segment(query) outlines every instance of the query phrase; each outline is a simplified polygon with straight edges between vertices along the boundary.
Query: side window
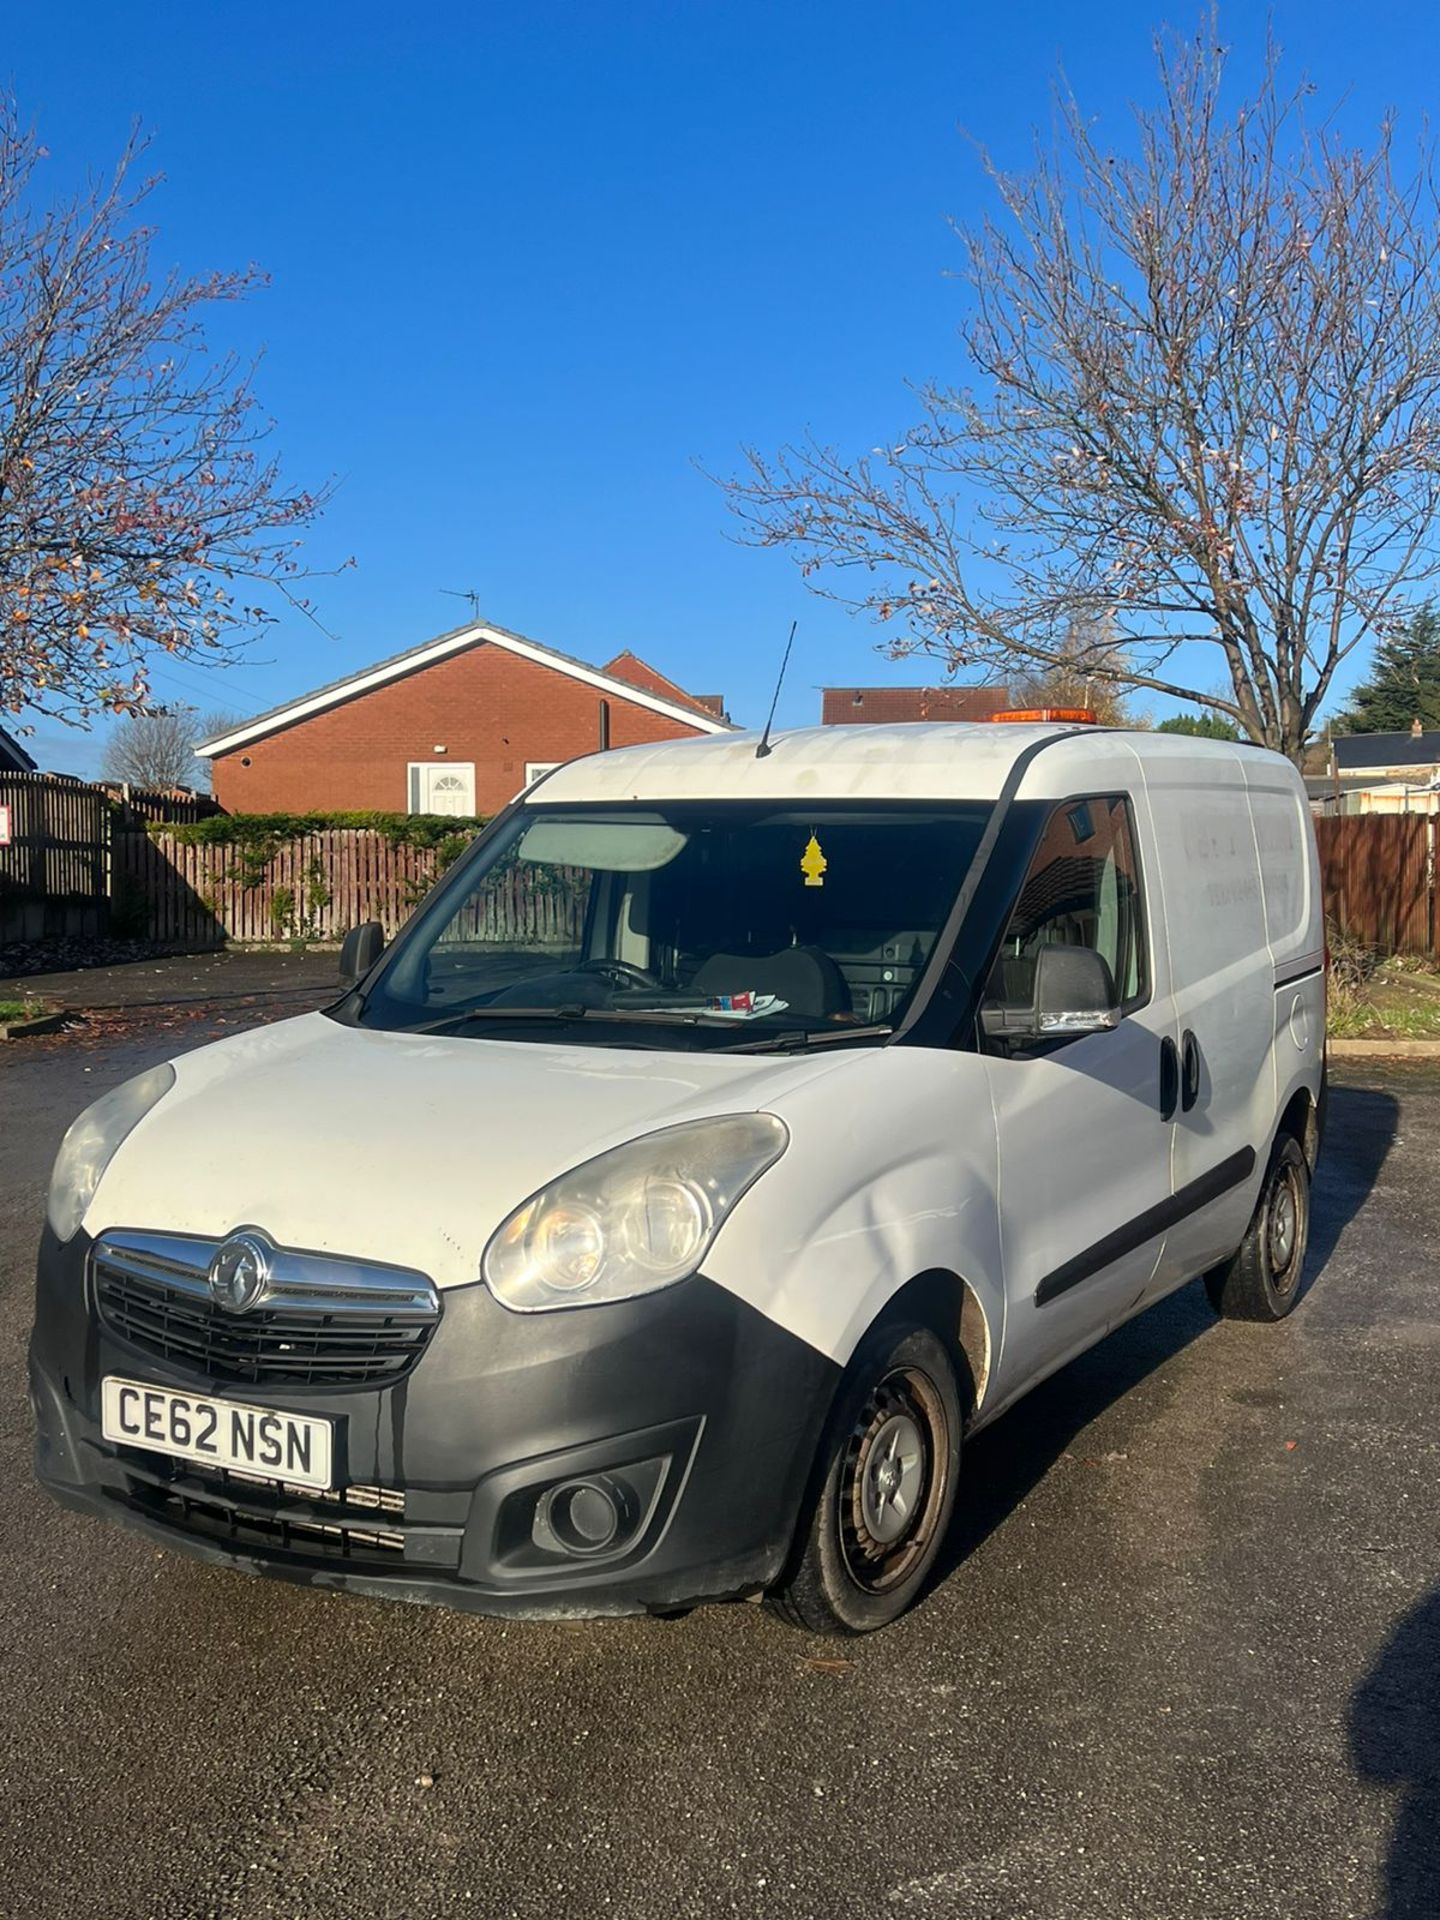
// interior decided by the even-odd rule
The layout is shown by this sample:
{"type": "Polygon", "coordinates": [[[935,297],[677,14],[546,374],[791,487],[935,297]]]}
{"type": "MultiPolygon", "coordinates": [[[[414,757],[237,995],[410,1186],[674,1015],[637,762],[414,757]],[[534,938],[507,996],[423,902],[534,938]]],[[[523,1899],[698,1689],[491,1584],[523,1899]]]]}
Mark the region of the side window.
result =
{"type": "Polygon", "coordinates": [[[1046,945],[1086,946],[1104,958],[1122,1008],[1129,1010],[1149,993],[1141,885],[1130,804],[1124,796],[1099,796],[1063,801],[1052,812],[1021,890],[990,978],[986,999],[991,1006],[1025,1008],[1033,1002],[1036,957],[1046,945]]]}

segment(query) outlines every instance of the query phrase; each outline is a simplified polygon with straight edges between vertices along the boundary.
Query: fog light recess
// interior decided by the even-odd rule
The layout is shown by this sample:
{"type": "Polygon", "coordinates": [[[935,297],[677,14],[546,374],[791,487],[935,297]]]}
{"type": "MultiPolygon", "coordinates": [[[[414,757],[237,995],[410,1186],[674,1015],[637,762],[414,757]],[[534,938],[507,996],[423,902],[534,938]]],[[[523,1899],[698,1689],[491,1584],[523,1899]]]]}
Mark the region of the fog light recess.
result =
{"type": "Polygon", "coordinates": [[[566,1480],[547,1490],[536,1505],[532,1537],[538,1546],[582,1557],[614,1551],[634,1533],[639,1511],[632,1489],[617,1476],[606,1474],[566,1480]]]}

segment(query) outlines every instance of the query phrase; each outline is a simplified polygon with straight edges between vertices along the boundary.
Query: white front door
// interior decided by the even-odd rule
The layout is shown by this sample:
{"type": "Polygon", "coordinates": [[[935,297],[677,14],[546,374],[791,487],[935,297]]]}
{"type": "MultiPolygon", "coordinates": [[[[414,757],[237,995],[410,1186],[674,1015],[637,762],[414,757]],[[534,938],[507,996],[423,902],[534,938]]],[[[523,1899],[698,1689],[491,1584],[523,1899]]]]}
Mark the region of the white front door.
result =
{"type": "Polygon", "coordinates": [[[417,813],[473,817],[475,813],[475,763],[440,761],[431,763],[412,763],[409,768],[409,811],[417,813]]]}
{"type": "Polygon", "coordinates": [[[987,1068],[999,1145],[999,1199],[1007,1300],[1002,1397],[1084,1346],[1129,1312],[1148,1286],[1163,1251],[1170,1186],[1171,1127],[1162,1116],[1162,1044],[1171,1030],[1166,950],[1149,942],[1137,844],[1145,819],[1123,794],[1099,795],[1064,801],[1054,808],[1016,905],[986,995],[989,1004],[1023,1007],[1032,1001],[1037,954],[1048,944],[1089,946],[1106,960],[1123,1012],[1115,1029],[1037,1046],[986,1041],[987,1068]]]}

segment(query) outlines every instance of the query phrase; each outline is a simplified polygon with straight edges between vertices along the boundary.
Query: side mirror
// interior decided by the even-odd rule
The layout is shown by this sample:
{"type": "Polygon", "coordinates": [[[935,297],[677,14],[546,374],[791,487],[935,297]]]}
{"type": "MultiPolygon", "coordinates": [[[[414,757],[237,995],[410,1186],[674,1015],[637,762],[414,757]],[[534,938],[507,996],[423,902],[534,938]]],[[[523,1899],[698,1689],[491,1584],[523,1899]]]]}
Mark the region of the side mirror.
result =
{"type": "Polygon", "coordinates": [[[1110,968],[1102,956],[1088,948],[1063,945],[1042,946],[1036,954],[1030,1005],[994,1003],[981,1008],[980,1023],[986,1036],[1015,1044],[1071,1037],[1115,1028],[1121,1016],[1110,968]]]}
{"type": "Polygon", "coordinates": [[[371,921],[351,929],[346,935],[341,949],[339,971],[342,986],[352,988],[369,972],[379,958],[386,944],[383,926],[377,921],[371,921]]]}
{"type": "Polygon", "coordinates": [[[1115,1028],[1121,1015],[1110,967],[1101,955],[1089,948],[1057,945],[1042,947],[1037,955],[1034,1006],[1034,1033],[1037,1038],[1060,1038],[1115,1028]]]}

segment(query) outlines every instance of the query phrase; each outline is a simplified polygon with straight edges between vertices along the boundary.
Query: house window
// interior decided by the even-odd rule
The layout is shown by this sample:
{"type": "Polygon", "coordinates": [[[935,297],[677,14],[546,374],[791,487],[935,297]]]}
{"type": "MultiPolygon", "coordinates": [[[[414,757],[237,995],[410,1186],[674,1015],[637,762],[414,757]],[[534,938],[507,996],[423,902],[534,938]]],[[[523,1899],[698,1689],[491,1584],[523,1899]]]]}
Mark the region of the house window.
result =
{"type": "Polygon", "coordinates": [[[442,761],[430,763],[410,763],[408,769],[408,810],[412,813],[438,814],[471,817],[475,816],[475,763],[442,761]]]}
{"type": "Polygon", "coordinates": [[[525,788],[533,785],[538,779],[547,774],[563,763],[557,762],[539,762],[527,761],[525,765],[525,788]]]}

